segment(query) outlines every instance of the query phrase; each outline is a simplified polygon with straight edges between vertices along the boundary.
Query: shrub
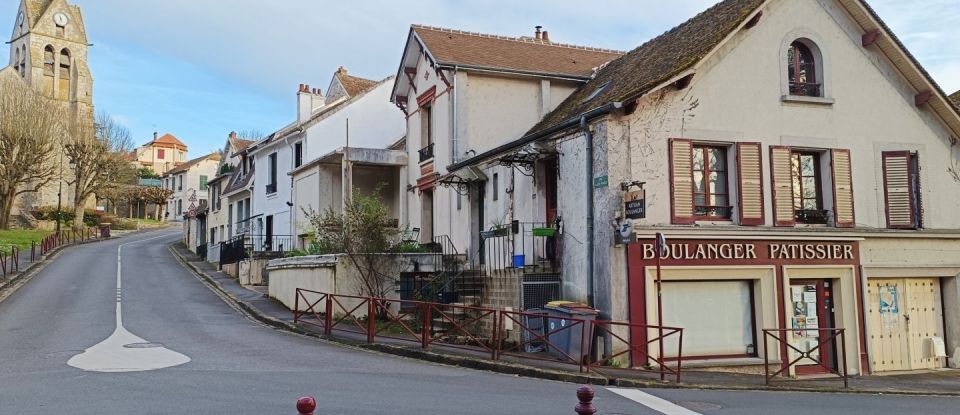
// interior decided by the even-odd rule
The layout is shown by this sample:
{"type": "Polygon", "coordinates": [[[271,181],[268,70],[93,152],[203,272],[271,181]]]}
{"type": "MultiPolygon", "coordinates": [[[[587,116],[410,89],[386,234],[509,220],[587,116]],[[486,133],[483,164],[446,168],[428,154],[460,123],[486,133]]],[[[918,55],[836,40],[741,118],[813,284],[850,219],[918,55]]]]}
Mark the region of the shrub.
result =
{"type": "MultiPolygon", "coordinates": [[[[57,206],[43,206],[35,208],[31,213],[37,220],[46,220],[55,221],[57,218],[57,206]]],[[[84,213],[83,221],[86,226],[95,226],[103,220],[104,212],[99,211],[92,209],[86,209],[84,213]]],[[[62,207],[60,213],[61,221],[65,223],[73,223],[75,218],[72,209],[62,207]]]]}

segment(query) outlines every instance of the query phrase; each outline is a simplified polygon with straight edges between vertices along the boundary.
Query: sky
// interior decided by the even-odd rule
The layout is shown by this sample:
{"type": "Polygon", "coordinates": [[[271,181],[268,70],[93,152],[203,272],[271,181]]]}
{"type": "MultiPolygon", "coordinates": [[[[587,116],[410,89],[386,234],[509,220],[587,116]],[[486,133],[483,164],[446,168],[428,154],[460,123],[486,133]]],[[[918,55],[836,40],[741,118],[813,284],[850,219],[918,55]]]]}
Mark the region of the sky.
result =
{"type": "MultiPolygon", "coordinates": [[[[511,36],[531,36],[536,25],[543,25],[553,41],[623,50],[629,50],[683,22],[718,1],[714,0],[606,0],[599,2],[565,0],[529,1],[501,0],[469,1],[433,0],[335,2],[311,0],[71,0],[83,10],[90,48],[89,62],[94,78],[94,106],[130,128],[138,145],[150,140],[154,131],[174,134],[188,145],[191,157],[198,157],[222,147],[228,132],[256,130],[269,134],[295,119],[297,87],[302,82],[325,90],[333,73],[340,66],[346,67],[351,75],[380,80],[396,73],[410,24],[414,23],[511,36]]],[[[960,88],[960,43],[956,28],[960,27],[960,0],[870,0],[875,9],[948,94],[960,88]]],[[[0,9],[0,32],[11,33],[20,0],[3,0],[0,9]]],[[[0,45],[0,56],[9,56],[8,44],[0,45]]]]}

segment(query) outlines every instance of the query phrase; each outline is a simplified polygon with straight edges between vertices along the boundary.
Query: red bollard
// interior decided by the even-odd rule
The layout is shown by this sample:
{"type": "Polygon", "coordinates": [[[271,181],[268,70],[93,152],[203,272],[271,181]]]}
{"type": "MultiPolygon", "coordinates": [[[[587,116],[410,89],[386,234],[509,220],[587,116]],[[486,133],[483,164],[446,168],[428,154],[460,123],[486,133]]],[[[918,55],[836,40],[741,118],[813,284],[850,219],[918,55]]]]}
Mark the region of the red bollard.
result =
{"type": "Polygon", "coordinates": [[[592,402],[595,395],[594,390],[589,385],[581,385],[577,390],[577,397],[579,401],[575,408],[575,412],[579,415],[594,415],[597,411],[592,402]]]}
{"type": "Polygon", "coordinates": [[[298,399],[296,405],[297,410],[300,415],[312,415],[316,407],[316,402],[314,398],[309,396],[305,396],[298,399]]]}

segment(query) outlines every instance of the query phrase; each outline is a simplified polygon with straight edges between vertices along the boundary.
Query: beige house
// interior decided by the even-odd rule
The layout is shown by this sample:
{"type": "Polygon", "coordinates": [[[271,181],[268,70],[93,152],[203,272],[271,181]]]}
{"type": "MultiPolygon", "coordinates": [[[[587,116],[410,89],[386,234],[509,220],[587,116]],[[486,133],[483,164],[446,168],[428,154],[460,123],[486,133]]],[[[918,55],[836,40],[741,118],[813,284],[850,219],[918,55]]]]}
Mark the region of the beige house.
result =
{"type": "MultiPolygon", "coordinates": [[[[764,329],[791,329],[780,336],[834,370],[845,361],[853,374],[944,367],[960,345],[960,219],[953,213],[960,202],[960,182],[947,171],[959,164],[960,113],[867,3],[861,0],[727,0],[604,66],[586,83],[519,139],[448,166],[454,173],[529,154],[531,146],[555,150],[559,172],[557,213],[565,219],[561,240],[565,299],[590,301],[611,319],[657,325],[657,232],[667,236],[661,274],[663,325],[684,327],[684,358],[709,366],[759,365],[766,355],[775,362],[802,356],[765,335],[764,329]],[[839,340],[829,339],[842,328],[847,354],[839,340]],[[638,242],[630,243],[631,228],[638,242]],[[623,228],[626,241],[616,235],[623,228]]],[[[806,358],[790,371],[799,375],[827,370],[806,358]]],[[[637,327],[629,333],[634,344],[642,344],[655,333],[637,327]]],[[[657,353],[655,348],[634,352],[634,363],[657,353]]],[[[676,354],[676,342],[667,342],[666,355],[676,354]]]]}
{"type": "Polygon", "coordinates": [[[536,189],[533,182],[556,179],[556,170],[533,168],[530,162],[541,155],[535,148],[528,159],[479,166],[451,175],[447,166],[500,147],[520,137],[580,86],[590,79],[595,69],[620,56],[621,52],[552,42],[548,33],[538,26],[532,36],[510,37],[414,25],[410,30],[391,96],[393,101],[407,114],[407,177],[403,186],[410,192],[406,209],[410,226],[418,231],[421,242],[435,243],[448,253],[457,253],[468,258],[473,273],[490,277],[495,273],[503,278],[486,278],[487,282],[500,281],[502,286],[490,287],[488,299],[454,292],[462,300],[520,307],[521,271],[530,271],[531,277],[549,282],[555,295],[559,284],[555,255],[546,253],[548,240],[524,238],[535,227],[545,227],[557,219],[552,213],[555,192],[536,189]],[[514,266],[514,256],[526,249],[521,266],[514,266]]]}
{"type": "Polygon", "coordinates": [[[135,149],[135,164],[137,168],[150,168],[159,175],[161,175],[187,161],[188,147],[173,135],[169,133],[159,137],[157,133],[154,133],[154,139],[135,149]]]}
{"type": "Polygon", "coordinates": [[[168,220],[183,220],[188,216],[192,217],[207,204],[208,181],[215,177],[222,157],[218,151],[210,154],[188,161],[168,171],[161,176],[161,185],[173,191],[165,211],[169,213],[168,220]]]}
{"type": "Polygon", "coordinates": [[[237,155],[255,141],[238,138],[236,132],[231,132],[228,137],[224,146],[221,159],[213,177],[207,181],[207,209],[203,216],[203,228],[206,233],[206,259],[210,262],[219,263],[219,248],[221,243],[228,240],[228,234],[227,230],[230,226],[232,217],[228,214],[229,203],[225,202],[223,192],[229,183],[230,179],[239,166],[241,160],[237,155]]]}

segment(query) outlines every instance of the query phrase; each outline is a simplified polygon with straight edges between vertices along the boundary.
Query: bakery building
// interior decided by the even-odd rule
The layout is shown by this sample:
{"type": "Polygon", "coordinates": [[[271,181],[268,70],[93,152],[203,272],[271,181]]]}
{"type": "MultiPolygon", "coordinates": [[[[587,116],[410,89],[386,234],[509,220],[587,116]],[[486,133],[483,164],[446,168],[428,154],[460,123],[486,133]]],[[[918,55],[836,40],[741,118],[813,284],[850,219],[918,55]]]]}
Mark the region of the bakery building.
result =
{"type": "MultiPolygon", "coordinates": [[[[864,0],[725,0],[677,27],[598,68],[594,76],[518,140],[450,167],[452,171],[518,153],[552,153],[560,178],[556,212],[565,219],[559,242],[568,247],[561,258],[566,299],[592,302],[608,318],[640,324],[657,324],[655,234],[664,233],[667,242],[661,262],[663,324],[684,327],[683,355],[691,364],[757,366],[766,356],[772,361],[793,360],[798,354],[771,340],[764,343],[763,329],[804,329],[788,336],[791,345],[805,351],[817,347],[822,328],[843,329],[844,342],[831,341],[816,349],[824,363],[837,367],[845,356],[850,372],[861,374],[937,368],[950,366],[960,342],[960,217],[953,213],[960,202],[960,181],[949,171],[960,164],[960,114],[942,90],[864,0]],[[642,195],[642,215],[631,205],[628,224],[625,203],[642,195]],[[631,228],[637,241],[625,245],[617,233],[631,228]]],[[[650,334],[639,328],[630,333],[633,344],[641,344],[650,334]]],[[[805,360],[790,373],[815,371],[805,360]]]]}

